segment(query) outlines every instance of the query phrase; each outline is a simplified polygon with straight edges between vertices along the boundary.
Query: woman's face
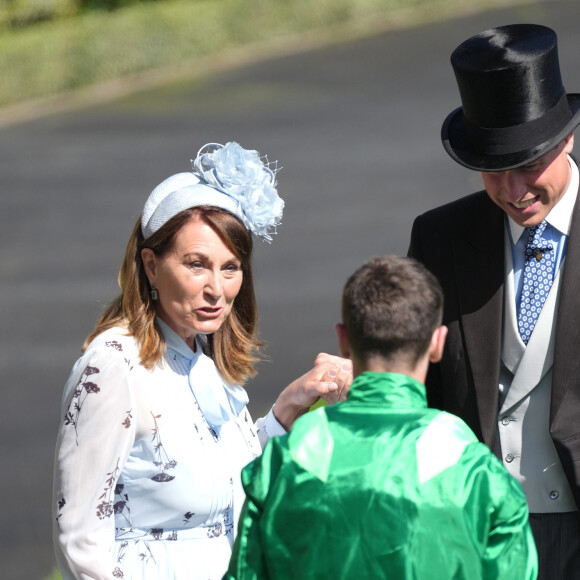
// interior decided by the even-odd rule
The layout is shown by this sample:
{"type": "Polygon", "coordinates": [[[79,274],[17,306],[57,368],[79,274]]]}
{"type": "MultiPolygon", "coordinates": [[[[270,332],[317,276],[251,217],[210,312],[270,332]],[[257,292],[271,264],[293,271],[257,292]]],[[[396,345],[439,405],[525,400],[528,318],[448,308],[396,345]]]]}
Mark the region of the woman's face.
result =
{"type": "Polygon", "coordinates": [[[156,303],[158,315],[192,347],[197,333],[210,334],[217,331],[230,313],[233,303],[241,287],[243,276],[241,261],[231,252],[213,229],[196,214],[194,217],[183,225],[176,235],[172,246],[167,253],[159,257],[150,249],[143,249],[142,258],[150,284],[158,290],[159,298],[156,303]]]}

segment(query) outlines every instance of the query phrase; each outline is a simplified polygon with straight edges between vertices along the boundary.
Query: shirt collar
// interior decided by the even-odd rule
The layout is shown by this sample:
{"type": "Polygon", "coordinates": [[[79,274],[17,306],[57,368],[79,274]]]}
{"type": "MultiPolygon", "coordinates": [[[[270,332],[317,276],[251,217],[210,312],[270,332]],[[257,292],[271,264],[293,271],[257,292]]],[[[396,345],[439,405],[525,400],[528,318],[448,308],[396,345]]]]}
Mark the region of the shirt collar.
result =
{"type": "MultiPolygon", "coordinates": [[[[549,224],[563,234],[568,235],[569,233],[573,210],[577,198],[579,183],[579,171],[577,166],[570,156],[567,157],[571,168],[571,177],[569,185],[563,196],[547,215],[546,219],[549,224]]],[[[508,223],[510,230],[511,238],[514,244],[518,242],[525,229],[508,216],[508,223]]]]}
{"type": "Polygon", "coordinates": [[[427,407],[426,392],[425,386],[415,379],[403,374],[387,372],[377,372],[365,371],[355,377],[347,396],[348,401],[384,406],[392,408],[427,407]]]}
{"type": "Polygon", "coordinates": [[[165,338],[167,349],[176,353],[188,361],[189,370],[188,375],[189,385],[204,416],[209,425],[219,434],[221,426],[229,420],[231,411],[238,417],[249,401],[247,393],[243,387],[228,383],[219,373],[212,359],[203,353],[203,335],[197,335],[195,339],[196,351],[194,352],[181,337],[157,315],[156,320],[165,338]],[[218,388],[221,384],[225,388],[218,388]]]}

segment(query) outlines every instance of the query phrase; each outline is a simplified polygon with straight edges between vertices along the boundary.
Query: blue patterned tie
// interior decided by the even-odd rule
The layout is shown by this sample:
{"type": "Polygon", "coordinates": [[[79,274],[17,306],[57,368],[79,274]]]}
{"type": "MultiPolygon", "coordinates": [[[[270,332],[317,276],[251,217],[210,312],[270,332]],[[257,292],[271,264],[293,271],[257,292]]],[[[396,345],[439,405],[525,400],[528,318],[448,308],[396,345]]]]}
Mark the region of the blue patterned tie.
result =
{"type": "Polygon", "coordinates": [[[525,249],[525,260],[523,274],[523,283],[518,320],[518,329],[523,342],[527,345],[540,313],[551,287],[554,275],[554,253],[552,243],[542,237],[547,225],[545,220],[538,225],[528,229],[529,231],[525,249]]]}

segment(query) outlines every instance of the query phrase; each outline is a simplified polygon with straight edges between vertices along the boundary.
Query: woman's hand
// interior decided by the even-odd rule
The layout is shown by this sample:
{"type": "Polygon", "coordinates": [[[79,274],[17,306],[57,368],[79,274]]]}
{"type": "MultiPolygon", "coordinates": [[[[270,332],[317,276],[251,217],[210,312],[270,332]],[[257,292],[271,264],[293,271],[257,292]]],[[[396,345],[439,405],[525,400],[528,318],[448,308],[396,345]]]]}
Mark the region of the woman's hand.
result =
{"type": "Polygon", "coordinates": [[[337,356],[321,353],[316,358],[314,368],[291,383],[279,396],[273,409],[274,415],[278,421],[286,430],[290,430],[295,420],[308,411],[313,404],[320,398],[324,399],[330,404],[345,399],[353,379],[351,361],[337,356]]]}

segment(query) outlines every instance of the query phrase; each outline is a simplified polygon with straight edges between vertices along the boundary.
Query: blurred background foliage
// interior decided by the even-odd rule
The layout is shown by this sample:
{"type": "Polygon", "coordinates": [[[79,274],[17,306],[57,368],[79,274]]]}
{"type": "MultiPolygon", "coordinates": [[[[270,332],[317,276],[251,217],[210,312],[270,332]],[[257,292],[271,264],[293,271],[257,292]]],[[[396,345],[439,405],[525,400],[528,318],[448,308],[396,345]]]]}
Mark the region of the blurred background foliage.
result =
{"type": "Polygon", "coordinates": [[[0,28],[20,28],[30,26],[40,22],[56,20],[73,16],[84,12],[97,10],[106,11],[111,11],[141,2],[151,2],[160,0],[0,0],[0,28]]]}
{"type": "MultiPolygon", "coordinates": [[[[459,7],[465,0],[0,0],[0,68],[3,78],[0,84],[0,107],[49,98],[84,87],[153,70],[186,64],[200,57],[218,53],[242,46],[289,37],[346,23],[369,23],[402,11],[420,13],[422,18],[459,7]]],[[[472,0],[493,5],[507,0],[472,0]]]]}
{"type": "Polygon", "coordinates": [[[0,29],[20,28],[32,25],[39,22],[56,19],[69,16],[78,10],[78,0],[0,0],[0,29]]]}

